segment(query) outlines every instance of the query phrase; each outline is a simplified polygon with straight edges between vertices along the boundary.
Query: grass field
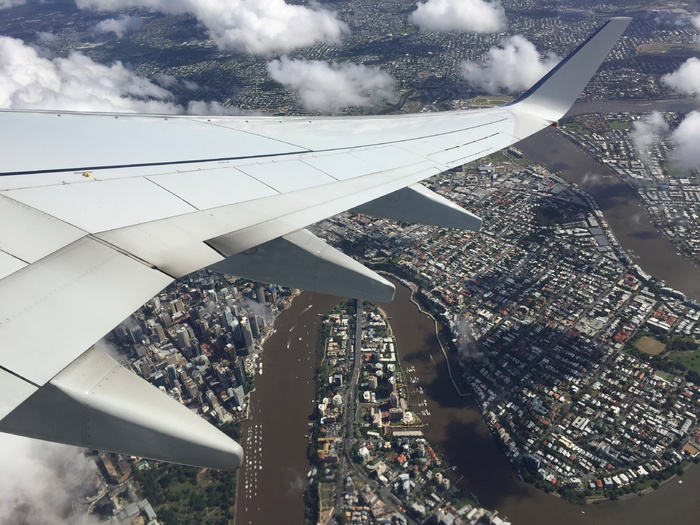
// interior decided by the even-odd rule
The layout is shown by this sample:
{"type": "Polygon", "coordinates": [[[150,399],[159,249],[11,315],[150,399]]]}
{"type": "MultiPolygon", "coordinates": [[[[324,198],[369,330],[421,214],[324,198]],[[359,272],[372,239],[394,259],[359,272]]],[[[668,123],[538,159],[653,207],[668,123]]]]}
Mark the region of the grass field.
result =
{"type": "Polygon", "coordinates": [[[512,100],[512,98],[501,97],[497,98],[483,97],[478,97],[471,100],[472,104],[484,106],[485,105],[498,106],[503,105],[512,100]]]}
{"type": "Polygon", "coordinates": [[[656,55],[692,56],[696,55],[698,52],[697,48],[692,44],[674,43],[652,43],[648,44],[642,44],[637,47],[637,52],[641,54],[656,55]]]}
{"type": "Polygon", "coordinates": [[[652,338],[648,336],[644,336],[634,343],[634,346],[639,350],[650,355],[657,355],[661,354],[666,347],[666,345],[657,340],[652,338]]]}
{"type": "Polygon", "coordinates": [[[328,509],[333,508],[336,503],[335,494],[335,483],[320,483],[319,486],[320,499],[321,509],[322,512],[328,509]]]}
{"type": "Polygon", "coordinates": [[[680,178],[689,177],[692,173],[686,169],[681,169],[674,166],[668,161],[663,163],[662,162],[662,166],[670,177],[680,178]]]}
{"type": "Polygon", "coordinates": [[[655,375],[665,380],[670,382],[673,381],[673,380],[675,376],[666,372],[660,371],[658,370],[654,372],[654,376],[655,375]]]}
{"type": "Polygon", "coordinates": [[[700,374],[700,351],[696,350],[694,351],[676,351],[671,354],[670,359],[679,363],[683,365],[686,369],[694,371],[700,374]]]}
{"type": "Polygon", "coordinates": [[[630,122],[622,121],[611,121],[608,123],[611,129],[620,129],[627,130],[631,128],[631,124],[630,122]]]}

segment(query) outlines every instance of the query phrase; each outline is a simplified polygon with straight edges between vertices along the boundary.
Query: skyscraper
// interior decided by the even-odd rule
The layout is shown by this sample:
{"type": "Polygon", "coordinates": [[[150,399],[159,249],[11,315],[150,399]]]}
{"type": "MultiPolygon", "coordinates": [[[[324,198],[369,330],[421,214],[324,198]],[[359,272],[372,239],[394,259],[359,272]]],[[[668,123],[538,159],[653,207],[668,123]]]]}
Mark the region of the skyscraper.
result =
{"type": "Polygon", "coordinates": [[[265,304],[265,297],[264,288],[263,284],[259,282],[255,282],[255,288],[256,298],[257,302],[261,304],[265,304]]]}
{"type": "Polygon", "coordinates": [[[232,364],[234,376],[238,385],[244,385],[247,379],[247,375],[245,371],[244,358],[238,356],[232,364]]]}
{"type": "Polygon", "coordinates": [[[249,319],[246,317],[242,317],[240,321],[240,326],[241,334],[243,338],[243,349],[246,355],[250,354],[254,348],[252,331],[250,325],[249,319]]]}
{"type": "Polygon", "coordinates": [[[188,330],[183,326],[179,326],[176,331],[176,340],[179,348],[183,351],[185,347],[190,347],[190,335],[188,330]]]}
{"type": "Polygon", "coordinates": [[[249,319],[250,327],[253,337],[256,338],[260,337],[260,328],[258,324],[257,317],[258,316],[251,316],[247,319],[249,319]]]}

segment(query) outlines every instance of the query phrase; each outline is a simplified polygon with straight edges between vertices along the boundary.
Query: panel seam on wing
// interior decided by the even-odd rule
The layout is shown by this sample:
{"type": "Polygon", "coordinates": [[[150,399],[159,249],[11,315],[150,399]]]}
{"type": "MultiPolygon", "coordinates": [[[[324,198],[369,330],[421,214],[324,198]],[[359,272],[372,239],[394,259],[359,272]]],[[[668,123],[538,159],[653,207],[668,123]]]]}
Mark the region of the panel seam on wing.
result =
{"type": "Polygon", "coordinates": [[[33,386],[39,388],[42,386],[38,384],[15,372],[1,365],[0,364],[0,369],[9,374],[33,386]]]}
{"type": "Polygon", "coordinates": [[[165,187],[157,182],[151,178],[153,176],[145,176],[144,179],[146,180],[180,200],[193,209],[193,211],[199,210],[199,209],[180,195],[165,187]]]}

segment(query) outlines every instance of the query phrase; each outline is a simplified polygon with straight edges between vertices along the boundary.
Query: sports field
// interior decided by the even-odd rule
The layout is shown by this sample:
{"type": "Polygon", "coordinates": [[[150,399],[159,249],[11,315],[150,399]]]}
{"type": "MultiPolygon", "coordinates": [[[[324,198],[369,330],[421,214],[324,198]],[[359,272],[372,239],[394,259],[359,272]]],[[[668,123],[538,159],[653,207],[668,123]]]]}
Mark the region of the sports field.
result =
{"type": "Polygon", "coordinates": [[[634,343],[634,346],[641,351],[646,353],[650,355],[659,355],[666,348],[665,344],[659,341],[648,336],[644,336],[634,343]]]}

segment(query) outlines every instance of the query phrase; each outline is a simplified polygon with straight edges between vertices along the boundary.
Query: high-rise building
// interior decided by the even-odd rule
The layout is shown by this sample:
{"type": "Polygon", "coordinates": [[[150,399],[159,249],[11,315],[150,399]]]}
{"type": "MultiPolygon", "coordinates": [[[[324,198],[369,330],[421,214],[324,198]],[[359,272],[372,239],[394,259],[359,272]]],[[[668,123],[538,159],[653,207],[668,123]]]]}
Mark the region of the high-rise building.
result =
{"type": "Polygon", "coordinates": [[[393,391],[390,395],[390,399],[391,407],[394,408],[398,408],[399,406],[399,397],[397,393],[393,391]]]}
{"type": "Polygon", "coordinates": [[[183,302],[179,298],[174,300],[170,302],[170,307],[173,314],[184,312],[185,307],[183,302]]]}
{"type": "Polygon", "coordinates": [[[263,331],[265,326],[266,326],[265,318],[263,316],[257,315],[255,317],[260,331],[262,332],[263,331]]]}
{"type": "Polygon", "coordinates": [[[247,375],[245,371],[244,362],[245,364],[244,358],[240,357],[236,357],[232,365],[234,376],[238,385],[244,385],[247,379],[247,375]]]}
{"type": "Polygon", "coordinates": [[[236,360],[237,358],[237,352],[235,346],[232,344],[227,344],[225,347],[225,351],[226,351],[229,357],[229,358],[232,362],[236,360]]]}
{"type": "Polygon", "coordinates": [[[233,331],[234,327],[234,321],[236,325],[237,324],[237,320],[233,314],[232,309],[227,306],[223,308],[223,313],[225,321],[226,326],[230,327],[233,331]]]}
{"type": "Polygon", "coordinates": [[[161,312],[158,316],[162,325],[166,328],[170,327],[172,324],[172,318],[169,313],[165,312],[161,312]]]}
{"type": "Polygon", "coordinates": [[[235,341],[240,342],[243,340],[243,336],[241,332],[239,320],[235,317],[233,317],[233,320],[230,326],[231,332],[235,341]]]}
{"type": "Polygon", "coordinates": [[[147,362],[143,362],[140,367],[141,371],[142,374],[145,379],[149,379],[153,373],[153,367],[151,363],[147,362]]]}
{"type": "Polygon", "coordinates": [[[167,341],[167,336],[166,338],[165,332],[161,324],[156,322],[155,321],[153,329],[154,335],[154,336],[159,343],[163,343],[163,342],[167,341]]]}
{"type": "Polygon", "coordinates": [[[185,388],[190,398],[194,399],[197,397],[198,389],[198,388],[195,382],[191,379],[187,379],[184,383],[185,388]]]}
{"type": "Polygon", "coordinates": [[[241,406],[243,405],[245,396],[243,387],[242,386],[238,386],[234,388],[233,389],[233,396],[232,396],[234,401],[237,406],[241,406]]]}
{"type": "Polygon", "coordinates": [[[127,330],[128,334],[128,341],[132,344],[139,344],[143,342],[144,338],[143,331],[140,326],[131,327],[127,330]]]}
{"type": "Polygon", "coordinates": [[[151,381],[155,386],[159,387],[163,387],[167,386],[167,383],[165,375],[161,372],[160,371],[156,371],[152,376],[151,381]]]}
{"type": "Polygon", "coordinates": [[[114,328],[113,332],[120,344],[128,344],[129,340],[129,335],[126,328],[121,324],[114,328]]]}
{"type": "Polygon", "coordinates": [[[243,350],[246,356],[254,350],[253,337],[248,317],[242,317],[240,321],[240,326],[241,332],[243,339],[243,350]]]}
{"type": "Polygon", "coordinates": [[[221,384],[224,389],[228,389],[231,386],[229,377],[230,371],[225,367],[220,366],[215,364],[214,369],[217,378],[221,384]]]}
{"type": "Polygon", "coordinates": [[[190,335],[188,331],[185,327],[181,325],[177,328],[175,336],[176,336],[176,341],[179,347],[182,351],[186,347],[190,347],[190,335]]]}
{"type": "Polygon", "coordinates": [[[264,288],[263,284],[259,282],[255,282],[255,288],[256,298],[257,302],[261,304],[265,304],[265,295],[264,288]]]}
{"type": "Polygon", "coordinates": [[[177,373],[176,369],[174,365],[170,364],[171,365],[166,366],[165,370],[167,375],[167,379],[166,380],[167,382],[171,387],[175,385],[175,383],[177,380],[177,373]]]}
{"type": "Polygon", "coordinates": [[[257,321],[257,317],[255,316],[251,316],[249,317],[248,317],[250,325],[250,327],[253,337],[256,338],[260,337],[260,329],[257,321]]]}
{"type": "Polygon", "coordinates": [[[190,341],[190,345],[194,357],[201,355],[201,348],[199,340],[197,337],[191,337],[190,341]]]}
{"type": "Polygon", "coordinates": [[[377,377],[373,375],[374,376],[370,376],[368,380],[370,390],[376,390],[378,386],[378,381],[377,377]]]}
{"type": "Polygon", "coordinates": [[[200,318],[195,321],[195,324],[197,328],[198,335],[204,339],[205,339],[208,334],[209,328],[209,324],[207,320],[202,318],[200,318]]]}

